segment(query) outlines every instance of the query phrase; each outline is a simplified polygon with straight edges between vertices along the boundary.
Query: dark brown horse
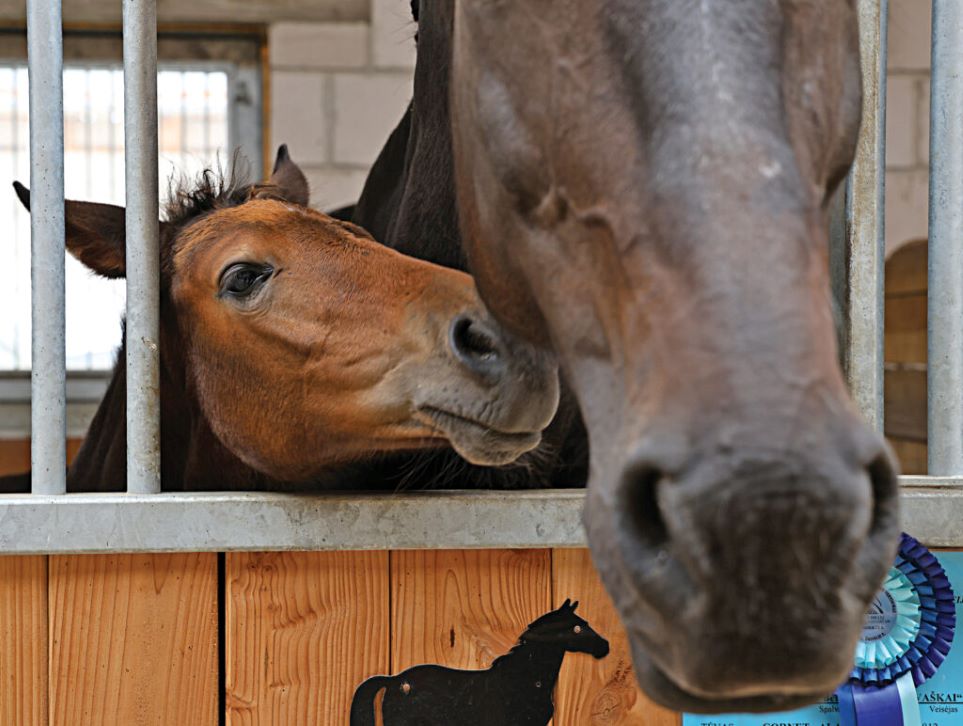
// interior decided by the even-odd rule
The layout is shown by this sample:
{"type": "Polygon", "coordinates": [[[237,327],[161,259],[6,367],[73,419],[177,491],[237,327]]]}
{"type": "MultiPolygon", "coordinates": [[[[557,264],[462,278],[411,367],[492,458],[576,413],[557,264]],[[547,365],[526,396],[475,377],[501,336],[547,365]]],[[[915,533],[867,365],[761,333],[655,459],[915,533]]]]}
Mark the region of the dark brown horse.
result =
{"type": "MultiPolygon", "coordinates": [[[[442,446],[447,442],[471,462],[501,465],[536,447],[557,406],[558,390],[554,359],[504,337],[483,310],[470,276],[398,254],[376,243],[364,230],[307,208],[308,190],[304,176],[281,146],[273,176],[267,184],[223,183],[208,171],[197,186],[177,192],[162,225],[161,335],[162,481],[164,490],[313,488],[366,482],[344,481],[343,464],[380,452],[442,446]]],[[[106,394],[67,478],[70,492],[125,488],[125,369],[122,353],[106,394]]],[[[72,201],[66,207],[66,247],[94,272],[111,278],[124,276],[124,208],[72,201]]],[[[29,208],[29,191],[16,184],[21,199],[29,208]]]]}
{"type": "Polygon", "coordinates": [[[818,700],[846,676],[865,610],[892,559],[898,536],[897,484],[885,443],[860,420],[847,393],[837,360],[827,267],[827,203],[852,162],[860,118],[860,78],[855,0],[600,0],[459,2],[421,1],[414,102],[374,168],[354,216],[392,246],[448,264],[469,261],[483,297],[500,321],[523,338],[556,350],[587,424],[592,472],[585,520],[596,564],[627,626],[640,682],[652,697],[668,706],[698,711],[775,710],[818,700]]]}

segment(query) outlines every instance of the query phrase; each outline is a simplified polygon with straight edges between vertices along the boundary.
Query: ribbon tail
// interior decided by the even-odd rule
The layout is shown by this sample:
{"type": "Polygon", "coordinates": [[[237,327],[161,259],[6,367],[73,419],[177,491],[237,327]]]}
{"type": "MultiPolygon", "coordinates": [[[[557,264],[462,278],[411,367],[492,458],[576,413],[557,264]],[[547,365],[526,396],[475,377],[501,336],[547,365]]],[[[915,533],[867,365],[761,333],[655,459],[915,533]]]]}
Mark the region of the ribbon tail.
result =
{"type": "Polygon", "coordinates": [[[864,687],[857,685],[853,685],[853,693],[857,726],[905,726],[903,719],[903,710],[900,696],[900,692],[895,683],[879,688],[874,686],[864,687]]]}
{"type": "Polygon", "coordinates": [[[852,685],[848,683],[838,688],[836,694],[838,699],[838,703],[840,718],[840,726],[856,726],[856,716],[852,685]]]}
{"type": "Polygon", "coordinates": [[[917,692],[911,671],[897,679],[896,684],[902,709],[903,726],[922,726],[920,709],[917,692]]]}

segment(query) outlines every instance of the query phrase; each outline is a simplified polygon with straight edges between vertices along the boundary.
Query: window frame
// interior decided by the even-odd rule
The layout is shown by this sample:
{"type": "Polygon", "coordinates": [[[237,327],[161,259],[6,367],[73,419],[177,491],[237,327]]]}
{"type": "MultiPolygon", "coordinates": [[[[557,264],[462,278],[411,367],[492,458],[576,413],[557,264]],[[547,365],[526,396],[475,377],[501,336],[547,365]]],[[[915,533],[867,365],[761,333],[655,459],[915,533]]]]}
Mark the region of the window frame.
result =
{"type": "MultiPolygon", "coordinates": [[[[267,105],[265,101],[265,81],[268,72],[266,51],[267,43],[266,27],[259,25],[222,27],[192,26],[158,27],[158,70],[225,72],[228,82],[228,145],[232,152],[238,147],[249,163],[252,175],[259,175],[266,168],[265,143],[267,105]]],[[[64,28],[64,67],[105,68],[122,68],[122,30],[118,26],[64,28]]],[[[82,437],[106,390],[114,368],[86,370],[67,370],[66,390],[68,438],[82,437]]],[[[0,369],[0,439],[30,438],[30,368],[20,369],[0,369]]],[[[0,28],[0,64],[26,64],[26,29],[22,27],[0,28]]]]}

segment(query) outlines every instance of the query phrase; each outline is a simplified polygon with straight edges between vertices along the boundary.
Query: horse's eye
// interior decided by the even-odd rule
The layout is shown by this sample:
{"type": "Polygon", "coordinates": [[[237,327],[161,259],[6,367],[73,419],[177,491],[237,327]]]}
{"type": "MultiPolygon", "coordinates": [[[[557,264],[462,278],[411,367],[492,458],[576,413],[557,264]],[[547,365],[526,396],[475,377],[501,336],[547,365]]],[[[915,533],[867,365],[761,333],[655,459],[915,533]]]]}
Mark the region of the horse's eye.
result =
{"type": "Polygon", "coordinates": [[[247,263],[240,263],[229,266],[222,274],[220,281],[220,295],[227,295],[237,298],[247,298],[260,288],[264,281],[268,279],[273,272],[272,267],[265,265],[258,265],[247,263]]]}
{"type": "Polygon", "coordinates": [[[582,629],[580,625],[575,625],[573,629],[574,633],[578,634],[581,633],[582,629]]]}

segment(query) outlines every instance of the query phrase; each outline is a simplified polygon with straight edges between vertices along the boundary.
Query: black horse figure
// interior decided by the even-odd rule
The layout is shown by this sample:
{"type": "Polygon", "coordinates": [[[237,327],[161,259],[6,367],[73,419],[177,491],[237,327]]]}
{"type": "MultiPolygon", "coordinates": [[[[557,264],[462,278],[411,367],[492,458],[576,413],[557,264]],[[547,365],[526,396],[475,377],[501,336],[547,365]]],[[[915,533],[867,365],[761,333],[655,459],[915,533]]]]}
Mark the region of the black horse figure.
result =
{"type": "Polygon", "coordinates": [[[413,667],[395,676],[373,676],[360,685],[355,693],[351,710],[351,726],[367,726],[375,724],[375,696],[385,688],[381,711],[384,726],[537,726],[544,726],[552,718],[554,711],[553,693],[565,652],[587,653],[599,660],[609,653],[609,642],[593,630],[586,621],[574,613],[579,603],[566,600],[561,607],[540,617],[529,625],[510,652],[496,659],[489,669],[481,671],[458,670],[430,664],[413,667]]]}

